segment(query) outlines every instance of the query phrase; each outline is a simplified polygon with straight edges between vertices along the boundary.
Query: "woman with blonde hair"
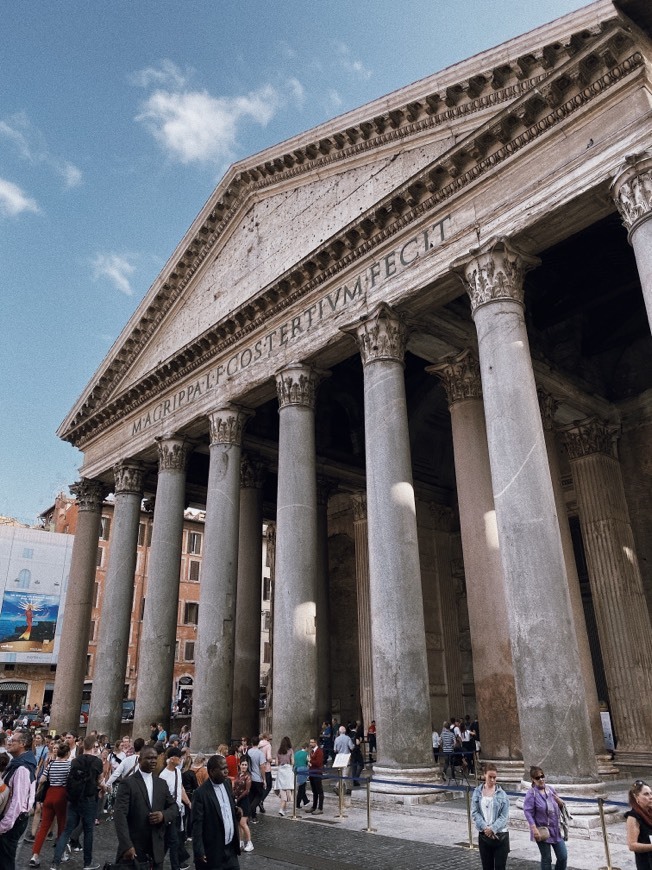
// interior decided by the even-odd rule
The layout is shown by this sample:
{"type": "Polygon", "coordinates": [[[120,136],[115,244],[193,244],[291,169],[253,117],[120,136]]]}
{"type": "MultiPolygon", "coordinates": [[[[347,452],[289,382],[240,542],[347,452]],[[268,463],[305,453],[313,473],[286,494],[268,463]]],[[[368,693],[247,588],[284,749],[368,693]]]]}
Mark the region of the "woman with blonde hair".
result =
{"type": "Polygon", "coordinates": [[[505,792],[497,783],[497,769],[495,764],[488,762],[484,764],[484,782],[479,784],[474,790],[471,805],[472,819],[479,833],[479,851],[483,870],[505,870],[508,855],[510,850],[509,833],[507,829],[509,812],[509,801],[505,792]]]}

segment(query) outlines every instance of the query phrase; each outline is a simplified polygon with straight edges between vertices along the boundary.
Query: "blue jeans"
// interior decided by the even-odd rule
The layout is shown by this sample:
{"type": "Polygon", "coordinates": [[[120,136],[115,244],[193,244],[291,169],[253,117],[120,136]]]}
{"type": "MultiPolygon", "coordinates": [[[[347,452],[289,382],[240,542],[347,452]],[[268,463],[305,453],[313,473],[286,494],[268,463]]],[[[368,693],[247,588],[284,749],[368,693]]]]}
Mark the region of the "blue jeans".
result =
{"type": "Polygon", "coordinates": [[[53,865],[59,865],[67,844],[74,829],[81,819],[83,827],[83,860],[84,866],[90,866],[92,862],[92,857],[94,830],[97,810],[97,796],[83,798],[75,804],[68,803],[66,827],[63,833],[58,837],[55,848],[53,861],[53,865]]]}
{"type": "Polygon", "coordinates": [[[552,866],[552,860],[551,849],[554,850],[556,858],[555,870],[567,870],[567,848],[565,842],[562,840],[556,843],[542,842],[537,843],[541,856],[541,870],[551,870],[552,866]]]}

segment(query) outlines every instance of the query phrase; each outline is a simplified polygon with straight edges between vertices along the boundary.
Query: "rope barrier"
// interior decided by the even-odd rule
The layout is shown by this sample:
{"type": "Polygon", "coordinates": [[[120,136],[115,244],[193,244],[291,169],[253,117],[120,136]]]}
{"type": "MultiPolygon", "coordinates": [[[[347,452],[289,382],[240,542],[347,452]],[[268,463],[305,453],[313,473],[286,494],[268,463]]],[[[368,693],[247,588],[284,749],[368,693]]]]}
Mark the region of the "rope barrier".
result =
{"type": "MultiPolygon", "coordinates": [[[[373,776],[366,779],[367,827],[362,830],[371,833],[376,831],[371,822],[371,784],[399,786],[403,788],[427,789],[429,791],[461,792],[465,793],[469,844],[462,847],[474,850],[478,848],[473,839],[473,831],[471,811],[471,791],[476,787],[467,781],[465,785],[440,785],[435,783],[387,779],[373,776]]],[[[602,835],[607,864],[598,870],[621,870],[611,864],[611,859],[604,810],[605,806],[629,808],[629,804],[625,802],[605,799],[601,797],[593,798],[589,796],[580,797],[560,794],[559,797],[566,803],[596,803],[601,823],[602,835]]],[[[336,780],[338,784],[339,812],[336,818],[346,818],[343,809],[344,781],[358,782],[359,780],[351,776],[345,776],[342,769],[338,769],[337,775],[330,773],[328,767],[317,770],[309,770],[311,776],[319,776],[324,780],[336,780]]],[[[525,793],[503,790],[508,797],[522,798],[525,793]]],[[[294,802],[293,819],[296,819],[296,802],[294,802]]],[[[296,795],[296,781],[297,771],[294,771],[296,795]]],[[[477,757],[475,768],[477,784],[477,757]]]]}

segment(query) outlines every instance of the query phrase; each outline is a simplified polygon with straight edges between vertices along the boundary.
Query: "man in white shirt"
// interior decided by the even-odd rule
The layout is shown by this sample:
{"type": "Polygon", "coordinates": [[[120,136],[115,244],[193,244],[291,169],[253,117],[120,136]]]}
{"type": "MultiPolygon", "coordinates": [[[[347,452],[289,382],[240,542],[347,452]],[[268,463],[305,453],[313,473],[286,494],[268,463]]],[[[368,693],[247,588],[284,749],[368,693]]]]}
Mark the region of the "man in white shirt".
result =
{"type": "Polygon", "coordinates": [[[182,783],[181,772],[178,765],[181,757],[181,751],[175,747],[170,747],[166,752],[166,767],[160,772],[159,777],[166,782],[170,793],[177,805],[178,811],[178,816],[174,823],[169,825],[166,833],[169,852],[171,870],[186,870],[189,866],[186,861],[188,857],[181,831],[182,827],[182,821],[186,806],[190,808],[190,803],[182,783]]]}
{"type": "Polygon", "coordinates": [[[117,767],[113,771],[107,782],[108,787],[113,786],[115,782],[121,780],[134,773],[138,765],[140,752],[144,746],[144,742],[143,738],[138,738],[134,741],[133,748],[135,754],[130,755],[123,759],[117,767]]]}

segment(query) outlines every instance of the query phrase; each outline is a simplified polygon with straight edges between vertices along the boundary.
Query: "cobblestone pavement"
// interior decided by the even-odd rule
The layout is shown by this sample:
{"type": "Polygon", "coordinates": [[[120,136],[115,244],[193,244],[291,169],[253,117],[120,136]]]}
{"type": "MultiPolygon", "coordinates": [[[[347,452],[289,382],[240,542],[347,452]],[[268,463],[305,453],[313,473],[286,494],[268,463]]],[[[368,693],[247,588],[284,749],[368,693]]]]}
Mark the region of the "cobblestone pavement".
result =
{"type": "MultiPolygon", "coordinates": [[[[252,830],[256,851],[240,856],[241,870],[291,870],[298,867],[313,870],[345,870],[352,867],[361,870],[442,870],[463,870],[480,867],[479,855],[461,847],[437,845],[392,837],[391,829],[372,834],[357,830],[344,829],[333,819],[326,816],[315,819],[307,818],[294,822],[288,818],[283,819],[268,812],[252,830]]],[[[116,840],[111,822],[104,822],[95,829],[94,861],[102,867],[106,861],[115,861],[116,840]]],[[[508,863],[509,870],[538,870],[540,863],[512,858],[508,863]]],[[[19,848],[16,868],[27,867],[31,852],[31,844],[24,842],[19,848]]],[[[41,868],[48,870],[53,850],[53,844],[47,841],[41,855],[41,868]]],[[[82,853],[78,853],[63,867],[69,870],[82,870],[82,853]]]]}

